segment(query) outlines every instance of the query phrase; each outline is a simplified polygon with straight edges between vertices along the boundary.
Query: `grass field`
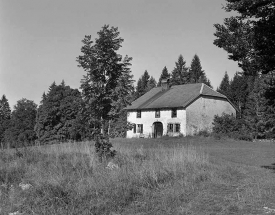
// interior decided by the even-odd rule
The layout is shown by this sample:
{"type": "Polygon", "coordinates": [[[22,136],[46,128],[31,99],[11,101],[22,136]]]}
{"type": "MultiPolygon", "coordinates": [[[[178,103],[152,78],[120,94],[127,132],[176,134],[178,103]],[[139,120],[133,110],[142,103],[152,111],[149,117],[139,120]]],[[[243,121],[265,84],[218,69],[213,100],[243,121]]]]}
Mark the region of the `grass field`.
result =
{"type": "Polygon", "coordinates": [[[15,150],[7,150],[0,153],[0,214],[7,214],[17,211],[22,214],[106,214],[110,215],[135,214],[196,214],[272,214],[271,209],[275,209],[275,173],[274,169],[275,157],[275,143],[249,142],[236,141],[227,139],[221,140],[199,137],[175,138],[164,138],[157,139],[115,139],[111,140],[118,153],[113,161],[119,168],[110,169],[106,168],[106,163],[98,163],[92,142],[60,144],[23,149],[16,155],[15,150]],[[29,189],[24,190],[18,184],[32,184],[29,189]]]}

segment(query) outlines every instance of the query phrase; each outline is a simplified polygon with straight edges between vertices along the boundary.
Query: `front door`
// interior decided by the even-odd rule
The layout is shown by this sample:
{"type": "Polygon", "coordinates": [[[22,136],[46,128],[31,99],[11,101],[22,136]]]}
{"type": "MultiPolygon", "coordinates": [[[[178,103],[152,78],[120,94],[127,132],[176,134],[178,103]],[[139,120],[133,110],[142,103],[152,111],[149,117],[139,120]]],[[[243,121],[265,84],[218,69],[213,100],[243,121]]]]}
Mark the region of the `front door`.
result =
{"type": "Polygon", "coordinates": [[[160,122],[156,122],[153,124],[154,130],[154,138],[157,138],[162,137],[163,133],[163,124],[160,122]]]}

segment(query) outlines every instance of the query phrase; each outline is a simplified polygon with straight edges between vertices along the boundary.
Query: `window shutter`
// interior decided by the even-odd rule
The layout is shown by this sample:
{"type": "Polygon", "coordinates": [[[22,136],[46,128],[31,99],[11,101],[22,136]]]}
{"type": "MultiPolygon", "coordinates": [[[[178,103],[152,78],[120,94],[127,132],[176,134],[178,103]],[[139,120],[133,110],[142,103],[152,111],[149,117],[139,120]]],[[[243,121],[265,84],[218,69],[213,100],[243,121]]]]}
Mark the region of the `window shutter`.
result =
{"type": "Polygon", "coordinates": [[[135,123],[133,127],[134,129],[134,133],[136,133],[136,125],[135,123]]]}
{"type": "Polygon", "coordinates": [[[141,134],[143,134],[143,124],[141,124],[141,134]]]}

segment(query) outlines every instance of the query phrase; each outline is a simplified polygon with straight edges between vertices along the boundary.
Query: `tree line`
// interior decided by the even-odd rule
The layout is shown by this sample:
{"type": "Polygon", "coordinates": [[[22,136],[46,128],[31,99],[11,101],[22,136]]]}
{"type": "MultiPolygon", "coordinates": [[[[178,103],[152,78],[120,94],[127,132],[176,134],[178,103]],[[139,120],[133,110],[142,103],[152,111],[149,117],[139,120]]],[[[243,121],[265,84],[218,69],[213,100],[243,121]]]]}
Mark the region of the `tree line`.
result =
{"type": "Polygon", "coordinates": [[[190,69],[187,67],[182,55],[180,55],[173,69],[170,74],[165,66],[162,71],[158,82],[146,71],[139,79],[135,88],[131,67],[132,58],[128,56],[121,56],[118,52],[123,41],[117,28],[106,25],[98,32],[98,37],[93,42],[91,36],[85,36],[82,42],[81,55],[76,58],[79,67],[83,68],[86,73],[81,80],[80,90],[71,88],[62,81],[59,85],[54,82],[49,86],[48,91],[43,93],[39,106],[31,101],[24,98],[19,100],[12,111],[5,95],[3,95],[0,101],[0,141],[2,147],[19,147],[32,145],[36,142],[43,144],[56,142],[79,141],[94,139],[100,133],[113,137],[125,137],[127,129],[131,128],[131,124],[127,122],[127,112],[123,109],[134,100],[138,98],[153,88],[159,86],[162,79],[169,78],[171,85],[203,82],[211,86],[210,82],[202,68],[199,57],[195,55],[191,63],[190,69]]]}
{"type": "MultiPolygon", "coordinates": [[[[43,94],[40,104],[36,105],[33,101],[22,99],[17,102],[12,113],[7,99],[4,94],[0,101],[0,138],[1,146],[5,147],[9,144],[13,147],[33,144],[37,141],[43,144],[70,140],[77,141],[92,139],[101,134],[101,136],[123,137],[131,126],[127,121],[127,113],[123,108],[153,88],[160,85],[162,79],[169,78],[171,85],[194,83],[204,83],[211,87],[211,83],[201,65],[199,57],[195,55],[189,68],[181,54],[179,56],[171,73],[166,66],[162,69],[158,82],[146,71],[138,80],[135,88],[131,67],[132,58],[127,55],[123,57],[118,52],[122,45],[123,41],[117,28],[106,25],[97,33],[98,37],[93,40],[90,35],[84,37],[82,41],[81,54],[76,59],[77,63],[86,73],[81,80],[80,91],[72,88],[63,82],[58,85],[54,83],[49,87],[48,92],[43,94]]],[[[237,11],[239,15],[224,19],[224,24],[214,24],[216,30],[214,44],[228,52],[229,59],[237,61],[242,71],[236,73],[232,79],[230,79],[226,72],[217,90],[228,97],[239,110],[234,129],[238,132],[253,136],[255,138],[275,138],[275,47],[274,30],[275,2],[271,0],[260,1],[246,0],[227,0],[225,11],[237,11]]],[[[106,150],[104,144],[99,145],[100,150],[106,150]]],[[[218,122],[226,122],[222,126],[226,126],[229,121],[221,120],[218,122]]],[[[106,148],[110,147],[100,136],[102,143],[106,143],[106,148]]]]}

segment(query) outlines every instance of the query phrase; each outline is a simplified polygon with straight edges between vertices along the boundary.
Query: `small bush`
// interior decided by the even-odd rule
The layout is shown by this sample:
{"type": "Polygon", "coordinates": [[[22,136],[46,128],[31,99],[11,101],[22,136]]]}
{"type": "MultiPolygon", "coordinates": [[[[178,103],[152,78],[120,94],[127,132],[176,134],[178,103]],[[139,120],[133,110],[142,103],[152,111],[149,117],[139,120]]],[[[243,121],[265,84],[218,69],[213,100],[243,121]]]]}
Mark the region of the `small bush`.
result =
{"type": "Polygon", "coordinates": [[[249,128],[243,119],[237,119],[233,116],[228,114],[224,114],[221,116],[216,115],[214,118],[213,125],[213,136],[217,139],[221,139],[222,136],[240,140],[251,141],[253,140],[252,136],[247,128],[249,128]]]}

